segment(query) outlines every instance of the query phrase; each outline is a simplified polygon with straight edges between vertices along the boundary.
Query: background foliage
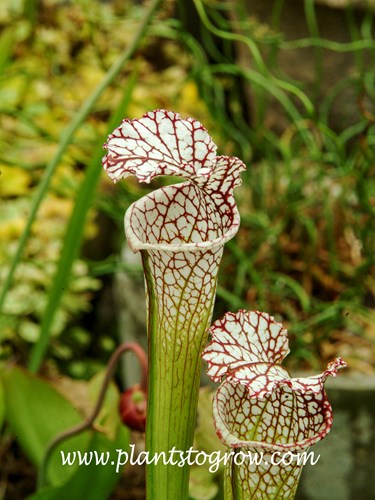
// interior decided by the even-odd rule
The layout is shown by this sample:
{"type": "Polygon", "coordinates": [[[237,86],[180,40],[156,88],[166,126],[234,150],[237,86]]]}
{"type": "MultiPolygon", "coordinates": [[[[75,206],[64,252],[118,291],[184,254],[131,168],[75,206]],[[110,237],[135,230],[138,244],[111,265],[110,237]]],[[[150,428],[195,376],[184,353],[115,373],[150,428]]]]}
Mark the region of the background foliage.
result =
{"type": "MultiPolygon", "coordinates": [[[[162,2],[152,23],[146,26],[143,40],[136,36],[149,4],[129,1],[93,2],[82,0],[73,3],[55,0],[7,2],[0,5],[0,151],[0,196],[0,358],[4,364],[17,362],[54,380],[62,375],[87,381],[102,368],[119,340],[118,313],[113,285],[114,276],[123,271],[136,278],[142,271],[121,261],[123,213],[130,204],[148,189],[133,180],[113,186],[101,172],[102,145],[108,133],[126,116],[135,118],[154,108],[167,108],[202,121],[224,154],[240,156],[248,166],[237,194],[243,224],[237,237],[227,245],[220,276],[215,316],[242,308],[268,311],[287,326],[292,338],[291,368],[319,368],[335,355],[343,355],[352,369],[373,374],[375,358],[374,285],[375,46],[372,11],[343,10],[341,40],[326,35],[313,0],[300,1],[301,15],[291,34],[286,29],[287,1],[271,1],[268,13],[246,11],[247,2],[205,0],[162,2]],[[338,57],[340,70],[331,81],[333,57],[338,57]],[[293,71],[305,59],[304,72],[293,71]]],[[[0,384],[0,422],[5,416],[2,389],[0,384]]],[[[8,446],[14,446],[9,428],[5,428],[8,446]]],[[[169,181],[164,179],[154,181],[157,186],[169,181]]]]}

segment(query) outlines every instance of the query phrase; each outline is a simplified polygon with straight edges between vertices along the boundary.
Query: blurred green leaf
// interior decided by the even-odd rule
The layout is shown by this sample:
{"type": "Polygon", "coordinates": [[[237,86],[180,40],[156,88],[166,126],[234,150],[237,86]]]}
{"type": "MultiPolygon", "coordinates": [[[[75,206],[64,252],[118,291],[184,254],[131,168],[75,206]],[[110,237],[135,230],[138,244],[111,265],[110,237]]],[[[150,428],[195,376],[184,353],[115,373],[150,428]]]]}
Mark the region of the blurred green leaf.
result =
{"type": "Polygon", "coordinates": [[[218,484],[215,482],[215,478],[213,474],[209,471],[209,465],[205,464],[201,466],[194,466],[191,468],[189,486],[189,499],[196,500],[211,500],[215,498],[219,490],[218,484]]]}
{"type": "Polygon", "coordinates": [[[0,75],[4,70],[4,69],[8,62],[11,56],[15,41],[14,31],[14,27],[9,27],[3,31],[0,37],[0,75]]]}
{"type": "Polygon", "coordinates": [[[3,385],[1,379],[0,380],[0,431],[4,422],[5,416],[5,399],[3,385]]]}
{"type": "Polygon", "coordinates": [[[59,500],[63,498],[67,498],[71,500],[81,500],[83,497],[91,500],[102,500],[108,497],[119,479],[120,475],[116,470],[116,460],[117,454],[116,450],[120,449],[125,451],[128,447],[129,443],[129,431],[124,427],[120,427],[115,440],[109,440],[103,435],[98,433],[94,433],[91,438],[87,452],[97,453],[99,457],[102,452],[105,461],[108,456],[108,461],[106,465],[97,465],[95,459],[88,465],[81,465],[66,483],[59,487],[47,488],[28,498],[34,500],[59,500]]]}
{"type": "MultiPolygon", "coordinates": [[[[209,387],[202,387],[199,393],[197,426],[195,434],[195,442],[198,449],[203,451],[208,454],[220,451],[223,452],[228,448],[218,439],[214,426],[212,414],[212,402],[215,390],[209,387]]],[[[220,470],[223,464],[221,463],[220,470]]]]}
{"type": "MultiPolygon", "coordinates": [[[[36,371],[39,367],[42,361],[43,356],[47,348],[53,322],[57,312],[72,269],[73,264],[78,255],[82,241],[87,214],[89,210],[102,172],[101,161],[103,154],[101,143],[105,140],[104,136],[93,155],[84,180],[79,190],[72,214],[67,227],[63,246],[53,284],[49,294],[49,299],[43,317],[40,336],[31,354],[29,363],[31,371],[36,371]]],[[[137,80],[137,73],[134,71],[124,91],[122,101],[119,106],[112,115],[108,129],[108,134],[112,129],[121,119],[124,115],[137,80]]]]}
{"type": "Polygon", "coordinates": [[[304,289],[297,281],[290,277],[284,274],[278,273],[270,273],[270,277],[276,280],[277,285],[283,285],[291,290],[299,302],[302,310],[307,311],[310,307],[310,298],[304,289]]]}
{"type": "MultiPolygon", "coordinates": [[[[5,395],[6,419],[12,431],[29,459],[38,467],[41,463],[48,443],[60,432],[82,421],[80,413],[58,392],[46,382],[16,367],[0,372],[3,382],[5,395]]],[[[62,484],[73,472],[75,467],[62,467],[59,450],[66,452],[70,450],[84,450],[88,447],[89,434],[85,433],[74,437],[62,443],[59,449],[53,454],[48,469],[48,478],[52,484],[62,484]]]]}

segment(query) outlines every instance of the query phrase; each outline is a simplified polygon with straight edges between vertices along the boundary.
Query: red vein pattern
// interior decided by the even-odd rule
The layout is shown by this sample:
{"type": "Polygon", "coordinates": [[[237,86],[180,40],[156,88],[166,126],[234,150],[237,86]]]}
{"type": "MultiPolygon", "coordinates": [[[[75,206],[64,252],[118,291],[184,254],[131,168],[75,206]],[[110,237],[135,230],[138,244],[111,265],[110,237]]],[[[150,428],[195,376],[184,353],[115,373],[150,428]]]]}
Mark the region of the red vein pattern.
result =
{"type": "Polygon", "coordinates": [[[298,452],[316,443],[326,436],[332,425],[332,410],[325,392],[304,394],[296,391],[287,386],[277,388],[264,399],[250,397],[246,387],[240,384],[224,381],[218,389],[215,395],[213,405],[213,411],[216,430],[219,437],[227,446],[235,448],[244,447],[271,452],[276,451],[286,451],[298,452]]]}
{"type": "Polygon", "coordinates": [[[294,391],[288,386],[278,388],[264,399],[251,398],[245,386],[224,381],[216,392],[213,404],[213,412],[215,425],[218,436],[227,446],[261,459],[260,463],[256,464],[245,461],[242,465],[226,467],[225,475],[226,498],[231,499],[233,483],[245,499],[249,498],[260,499],[275,499],[294,498],[303,465],[303,461],[299,462],[296,454],[294,460],[290,460],[290,454],[307,452],[310,446],[324,438],[332,426],[332,410],[324,391],[318,394],[312,393],[306,394],[294,391]],[[276,463],[271,461],[277,451],[276,463]],[[281,462],[283,456],[288,458],[286,463],[281,462]]]}
{"type": "Polygon", "coordinates": [[[212,340],[203,352],[203,358],[208,364],[208,374],[212,380],[218,382],[225,375],[227,380],[247,386],[250,396],[261,399],[278,387],[287,386],[298,392],[312,393],[319,394],[323,389],[324,382],[328,376],[336,376],[337,370],[346,366],[346,362],[339,358],[330,363],[323,373],[312,377],[302,378],[291,378],[287,371],[280,364],[289,352],[287,330],[271,316],[266,313],[255,311],[251,312],[240,310],[235,314],[230,312],[225,314],[223,318],[215,322],[209,330],[212,340]]]}
{"type": "Polygon", "coordinates": [[[216,146],[204,127],[197,121],[190,118],[183,120],[174,112],[163,110],[156,110],[144,115],[141,119],[135,120],[124,119],[122,123],[108,138],[107,143],[103,146],[109,151],[103,160],[103,165],[111,179],[115,182],[130,175],[136,175],[140,181],[148,182],[157,175],[182,175],[186,178],[207,177],[214,167],[216,160],[216,146]]]}
{"type": "Polygon", "coordinates": [[[328,376],[336,376],[338,370],[347,364],[340,358],[335,359],[322,374],[312,377],[292,379],[280,364],[289,351],[287,331],[268,314],[256,311],[250,312],[241,310],[236,313],[228,313],[212,325],[209,331],[212,339],[202,355],[208,364],[208,373],[214,381],[223,380],[216,392],[213,403],[213,412],[215,427],[219,437],[228,447],[255,454],[266,453],[259,465],[245,463],[237,466],[232,463],[226,468],[226,496],[231,499],[233,484],[241,493],[240,498],[293,498],[303,464],[292,462],[288,465],[274,465],[270,460],[270,454],[277,452],[306,452],[310,446],[324,438],[332,426],[332,410],[324,389],[324,383],[328,376]]]}
{"type": "Polygon", "coordinates": [[[271,364],[280,363],[289,352],[287,331],[268,314],[256,311],[250,312],[239,310],[236,314],[229,312],[225,314],[223,318],[216,321],[209,330],[212,340],[203,352],[203,358],[208,364],[209,368],[207,373],[213,381],[219,382],[223,376],[230,372],[243,365],[258,363],[271,364]]]}
{"type": "MultiPolygon", "coordinates": [[[[125,216],[125,231],[129,245],[134,252],[141,250],[146,279],[149,325],[148,329],[150,367],[148,404],[152,411],[152,418],[147,418],[146,440],[150,452],[165,452],[173,447],[184,450],[191,446],[194,432],[201,363],[201,353],[206,340],[214,302],[218,269],[225,243],[238,231],[240,219],[232,191],[241,183],[240,174],[245,168],[244,164],[236,157],[216,156],[216,146],[202,125],[194,119],[182,120],[178,114],[161,109],[145,114],[140,120],[126,120],[109,136],[105,146],[107,153],[103,160],[103,166],[112,180],[117,181],[133,174],[142,182],[147,182],[159,175],[180,175],[186,182],[161,188],[145,196],[131,205],[125,216]]],[[[181,491],[169,490],[164,493],[165,498],[181,497],[181,491]]],[[[173,475],[181,474],[180,482],[186,482],[187,471],[174,469],[173,475]]],[[[149,482],[161,482],[159,474],[164,474],[164,467],[149,482]]],[[[172,483],[167,480],[163,481],[167,486],[172,483]]]]}
{"type": "Polygon", "coordinates": [[[110,177],[117,181],[134,173],[140,181],[149,182],[155,175],[176,174],[184,176],[188,181],[156,190],[131,205],[125,216],[125,229],[128,242],[133,251],[147,251],[147,264],[150,268],[150,277],[157,302],[158,334],[165,350],[168,343],[175,346],[197,342],[196,332],[201,339],[203,325],[207,327],[212,310],[211,304],[216,288],[216,278],[224,244],[237,232],[240,220],[233,195],[234,188],[240,184],[240,174],[246,166],[236,157],[215,156],[216,147],[206,131],[199,122],[191,119],[183,120],[176,113],[159,110],[147,114],[139,120],[126,120],[109,137],[106,145],[108,153],[102,162],[110,177]]]}
{"type": "Polygon", "coordinates": [[[207,327],[212,309],[210,305],[216,289],[216,278],[224,244],[237,232],[240,220],[233,193],[234,188],[240,184],[240,174],[246,166],[236,157],[215,156],[216,147],[200,123],[191,119],[183,120],[175,113],[157,109],[138,120],[126,120],[109,136],[107,144],[108,153],[103,161],[104,167],[115,181],[134,173],[140,181],[148,181],[155,176],[170,173],[183,175],[188,181],[156,190],[131,205],[125,216],[125,229],[128,242],[133,251],[145,251],[157,305],[156,311],[159,318],[159,336],[165,347],[168,342],[177,345],[196,341],[194,333],[201,332],[203,324],[207,327]],[[146,149],[147,143],[152,149],[146,149]]]}

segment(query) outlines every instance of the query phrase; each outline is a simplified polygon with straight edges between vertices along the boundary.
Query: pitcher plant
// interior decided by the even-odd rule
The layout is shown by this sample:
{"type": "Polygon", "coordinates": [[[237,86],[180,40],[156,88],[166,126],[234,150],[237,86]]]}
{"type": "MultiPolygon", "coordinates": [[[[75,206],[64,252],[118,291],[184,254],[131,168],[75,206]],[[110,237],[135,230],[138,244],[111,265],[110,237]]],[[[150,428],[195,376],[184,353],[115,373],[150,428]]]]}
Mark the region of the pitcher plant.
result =
{"type": "MultiPolygon", "coordinates": [[[[201,355],[206,342],[215,298],[218,270],[225,242],[232,238],[239,229],[240,219],[233,195],[234,188],[240,184],[240,174],[246,167],[237,157],[217,156],[217,148],[201,123],[191,118],[183,119],[176,113],[158,109],[136,120],[126,120],[108,137],[103,165],[110,178],[115,182],[134,174],[139,181],[149,183],[155,176],[168,175],[184,177],[185,182],[160,188],[143,197],[131,205],[125,215],[125,233],[132,251],[141,253],[146,285],[148,313],[148,356],[149,360],[148,401],[146,425],[146,447],[151,456],[160,455],[174,449],[184,451],[192,447],[201,370],[201,355]]],[[[174,498],[182,499],[188,496],[189,469],[159,462],[147,465],[147,497],[151,499],[174,498]]]]}
{"type": "Polygon", "coordinates": [[[335,359],[322,374],[313,377],[291,378],[287,370],[280,364],[289,352],[287,331],[267,313],[240,310],[236,314],[228,313],[221,319],[215,322],[209,330],[212,338],[203,355],[208,364],[208,375],[216,382],[222,381],[214,396],[213,407],[214,422],[218,436],[224,444],[234,451],[226,464],[224,489],[226,500],[267,499],[277,499],[294,498],[301,472],[306,460],[309,447],[324,438],[332,427],[332,409],[324,389],[324,383],[328,376],[336,376],[338,369],[347,366],[341,358],[335,359]]]}

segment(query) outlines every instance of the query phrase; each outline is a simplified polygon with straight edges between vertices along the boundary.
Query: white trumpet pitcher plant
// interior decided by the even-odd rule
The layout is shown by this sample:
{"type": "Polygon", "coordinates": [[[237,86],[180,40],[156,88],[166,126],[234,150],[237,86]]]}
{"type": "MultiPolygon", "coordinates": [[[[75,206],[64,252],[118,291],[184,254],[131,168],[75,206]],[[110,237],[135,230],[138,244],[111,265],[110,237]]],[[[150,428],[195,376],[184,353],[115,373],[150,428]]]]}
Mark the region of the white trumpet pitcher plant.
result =
{"type": "MultiPolygon", "coordinates": [[[[234,188],[240,184],[240,173],[246,168],[238,158],[215,155],[217,148],[203,126],[194,119],[183,119],[176,113],[157,109],[136,120],[126,120],[109,136],[105,146],[107,153],[103,160],[104,168],[112,180],[116,182],[133,174],[142,182],[149,182],[156,176],[165,175],[182,176],[186,182],[157,189],[131,205],[125,216],[125,231],[128,242],[134,252],[141,251],[146,284],[148,311],[148,355],[149,359],[148,406],[146,424],[146,446],[151,456],[174,449],[188,450],[193,442],[201,368],[201,354],[207,340],[207,331],[210,324],[215,297],[218,269],[225,242],[232,238],[239,228],[240,219],[233,195],[234,188]]],[[[149,499],[188,498],[189,466],[179,467],[160,463],[148,465],[147,476],[147,495],[149,499]]]]}
{"type": "Polygon", "coordinates": [[[324,438],[332,427],[332,410],[324,389],[324,383],[328,376],[336,376],[337,370],[347,365],[341,358],[335,359],[321,375],[303,378],[291,378],[286,369],[280,364],[289,352],[287,332],[274,318],[265,313],[240,310],[237,314],[227,313],[222,319],[215,322],[210,329],[212,340],[204,351],[203,357],[208,363],[208,375],[215,381],[221,383],[214,396],[213,409],[214,422],[218,436],[225,445],[242,454],[238,459],[235,454],[226,465],[225,476],[225,499],[277,499],[294,498],[303,464],[299,458],[310,446],[324,438]],[[287,454],[287,460],[282,458],[287,454]]]}

